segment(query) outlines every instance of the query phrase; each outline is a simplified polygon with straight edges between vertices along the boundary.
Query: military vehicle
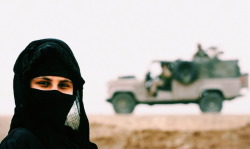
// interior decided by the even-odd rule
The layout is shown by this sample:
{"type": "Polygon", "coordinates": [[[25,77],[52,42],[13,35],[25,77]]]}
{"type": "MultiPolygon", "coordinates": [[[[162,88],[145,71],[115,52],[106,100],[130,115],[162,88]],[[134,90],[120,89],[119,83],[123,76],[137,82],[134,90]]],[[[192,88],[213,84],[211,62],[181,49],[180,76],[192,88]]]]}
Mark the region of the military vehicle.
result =
{"type": "Polygon", "coordinates": [[[122,114],[132,113],[136,105],[141,104],[146,104],[150,105],[161,104],[195,103],[199,105],[200,110],[205,113],[211,112],[214,113],[219,113],[222,109],[224,100],[231,100],[241,96],[240,91],[243,88],[248,87],[248,74],[242,74],[238,64],[238,60],[221,60],[218,58],[219,52],[212,56],[204,55],[199,53],[199,49],[191,61],[175,60],[177,61],[167,61],[157,60],[152,62],[149,71],[145,76],[145,80],[139,80],[134,76],[123,76],[109,82],[108,83],[108,97],[107,101],[111,103],[116,113],[122,114]],[[157,88],[157,93],[153,96],[149,96],[148,93],[153,80],[157,77],[157,72],[160,73],[159,69],[162,64],[167,64],[168,67],[172,74],[170,81],[167,86],[161,86],[157,88]]]}

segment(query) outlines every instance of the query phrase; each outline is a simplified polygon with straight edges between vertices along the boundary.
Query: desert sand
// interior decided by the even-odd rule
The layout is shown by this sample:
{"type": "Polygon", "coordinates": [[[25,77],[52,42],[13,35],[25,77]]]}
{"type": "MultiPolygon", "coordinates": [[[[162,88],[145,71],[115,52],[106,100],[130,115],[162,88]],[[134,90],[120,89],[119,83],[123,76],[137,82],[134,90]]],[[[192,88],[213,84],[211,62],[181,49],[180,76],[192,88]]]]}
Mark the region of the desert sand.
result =
{"type": "MultiPolygon", "coordinates": [[[[209,114],[203,114],[199,115],[89,115],[91,141],[96,143],[100,149],[250,149],[250,115],[231,115],[209,114]]],[[[0,141],[7,133],[10,121],[10,117],[6,116],[0,116],[0,141]]]]}

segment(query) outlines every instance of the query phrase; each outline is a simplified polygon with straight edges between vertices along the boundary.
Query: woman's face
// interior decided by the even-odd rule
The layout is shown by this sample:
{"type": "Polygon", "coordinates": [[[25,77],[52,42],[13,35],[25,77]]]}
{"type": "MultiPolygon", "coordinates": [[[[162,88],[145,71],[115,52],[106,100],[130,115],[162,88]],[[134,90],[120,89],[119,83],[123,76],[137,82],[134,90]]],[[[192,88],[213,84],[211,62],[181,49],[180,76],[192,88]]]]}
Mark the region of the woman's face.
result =
{"type": "Polygon", "coordinates": [[[30,87],[35,89],[44,90],[57,90],[61,92],[66,94],[73,95],[73,84],[71,80],[63,77],[57,76],[38,76],[40,77],[36,77],[31,80],[30,87]]]}

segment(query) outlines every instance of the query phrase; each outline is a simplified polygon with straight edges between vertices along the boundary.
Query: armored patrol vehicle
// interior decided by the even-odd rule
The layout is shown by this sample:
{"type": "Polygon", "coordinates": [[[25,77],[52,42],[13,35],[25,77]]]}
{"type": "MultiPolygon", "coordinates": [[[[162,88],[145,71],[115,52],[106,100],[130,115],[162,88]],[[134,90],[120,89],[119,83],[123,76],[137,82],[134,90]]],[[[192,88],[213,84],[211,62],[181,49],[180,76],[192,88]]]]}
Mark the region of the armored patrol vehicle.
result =
{"type": "Polygon", "coordinates": [[[207,113],[207,112],[218,113],[222,110],[224,100],[231,100],[241,96],[239,91],[243,88],[248,87],[248,74],[242,74],[238,64],[238,60],[220,60],[217,55],[212,57],[207,55],[204,55],[198,51],[194,56],[193,60],[189,61],[175,60],[177,61],[167,61],[157,60],[152,62],[149,71],[145,76],[145,80],[139,80],[134,76],[124,76],[108,82],[108,97],[107,101],[111,103],[116,113],[132,113],[137,104],[146,104],[150,105],[159,104],[163,104],[194,103],[198,104],[201,111],[207,113]],[[148,93],[152,84],[157,77],[157,73],[163,64],[167,65],[171,73],[171,77],[165,85],[157,86],[157,92],[150,97],[148,93]]]}

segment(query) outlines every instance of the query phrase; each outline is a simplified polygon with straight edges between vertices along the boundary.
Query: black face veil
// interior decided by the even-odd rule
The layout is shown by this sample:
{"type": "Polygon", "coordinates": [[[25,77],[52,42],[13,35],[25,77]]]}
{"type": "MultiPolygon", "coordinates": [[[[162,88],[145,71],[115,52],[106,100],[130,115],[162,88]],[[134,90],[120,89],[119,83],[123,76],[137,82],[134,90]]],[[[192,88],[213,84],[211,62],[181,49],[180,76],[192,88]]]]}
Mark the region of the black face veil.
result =
{"type": "Polygon", "coordinates": [[[82,98],[84,80],[82,79],[79,66],[71,50],[67,44],[60,40],[54,39],[43,39],[31,42],[21,53],[16,61],[14,68],[14,94],[16,107],[15,108],[15,113],[12,119],[10,131],[16,128],[22,127],[28,129],[32,132],[42,141],[46,148],[72,148],[86,149],[95,148],[95,145],[89,141],[89,123],[84,108],[82,98]],[[60,76],[73,80],[73,95],[69,96],[53,91],[47,91],[45,96],[44,91],[39,91],[30,89],[30,83],[31,79],[40,76],[60,76]],[[63,122],[57,125],[52,122],[53,116],[63,122]]]}

